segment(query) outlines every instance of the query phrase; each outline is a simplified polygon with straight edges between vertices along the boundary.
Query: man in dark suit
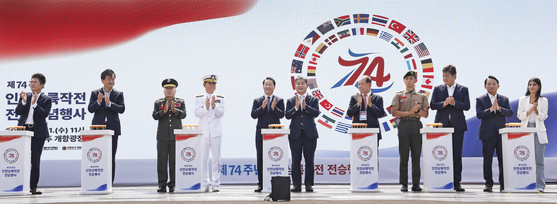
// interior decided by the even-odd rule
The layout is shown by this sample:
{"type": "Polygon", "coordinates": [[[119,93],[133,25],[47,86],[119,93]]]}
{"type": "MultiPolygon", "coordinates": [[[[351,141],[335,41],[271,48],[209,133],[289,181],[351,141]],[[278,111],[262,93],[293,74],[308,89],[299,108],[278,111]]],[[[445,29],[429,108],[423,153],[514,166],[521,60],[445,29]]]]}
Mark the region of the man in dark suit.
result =
{"type": "Polygon", "coordinates": [[[436,86],[433,91],[430,106],[433,110],[437,110],[435,118],[435,123],[442,123],[444,127],[453,127],[454,131],[452,135],[453,165],[454,190],[461,192],[466,190],[460,186],[462,169],[462,153],[464,133],[467,129],[466,119],[464,115],[463,111],[468,111],[470,108],[470,104],[468,88],[459,84],[456,84],[456,67],[452,65],[449,65],[443,68],[443,85],[436,86]]]}
{"type": "Polygon", "coordinates": [[[493,154],[496,148],[499,170],[499,175],[500,191],[504,190],[503,171],[503,166],[501,136],[499,133],[499,129],[504,128],[506,121],[506,117],[510,117],[513,115],[513,111],[510,106],[508,98],[497,93],[499,87],[499,83],[498,79],[490,75],[484,82],[484,86],[488,92],[487,94],[481,96],[476,99],[476,117],[481,120],[479,132],[479,139],[482,140],[483,170],[484,178],[486,182],[485,185],[484,192],[492,192],[493,181],[492,176],[492,166],[493,154]]]}
{"type": "Polygon", "coordinates": [[[293,192],[301,192],[301,167],[302,151],[305,161],[305,179],[304,183],[306,187],[306,192],[313,192],[314,178],[314,158],[317,142],[318,134],[314,118],[319,115],[319,108],[318,99],[307,93],[308,84],[306,78],[302,76],[298,76],[295,81],[297,94],[289,99],[287,100],[286,115],[286,119],[291,119],[290,128],[289,142],[292,155],[292,178],[294,187],[290,190],[293,192]]]}
{"type": "Polygon", "coordinates": [[[115,75],[114,71],[110,69],[107,69],[101,73],[101,80],[104,86],[102,88],[92,91],[88,108],[89,112],[94,114],[92,122],[92,125],[106,125],[106,128],[114,131],[114,134],[112,138],[112,182],[114,182],[115,168],[115,157],[117,149],[119,135],[121,135],[121,129],[119,115],[125,111],[125,108],[123,92],[113,89],[115,82],[115,75]]]}
{"type": "Polygon", "coordinates": [[[257,161],[258,183],[258,187],[253,191],[258,192],[262,192],[263,173],[262,175],[263,161],[263,140],[261,132],[261,128],[268,128],[268,124],[280,124],[280,119],[284,117],[284,101],[280,97],[273,95],[276,84],[275,80],[271,77],[267,77],[263,82],[263,87],[265,95],[259,97],[254,99],[252,107],[251,116],[253,119],[257,119],[256,132],[255,137],[256,141],[257,161]]]}
{"type": "Polygon", "coordinates": [[[43,74],[37,73],[32,75],[30,86],[32,92],[26,94],[23,90],[20,94],[21,99],[16,108],[16,114],[20,115],[20,119],[18,121],[18,126],[25,126],[27,131],[33,131],[34,135],[31,140],[31,165],[30,188],[30,192],[34,195],[39,195],[43,193],[37,190],[37,185],[39,180],[40,170],[40,160],[44,144],[46,138],[49,138],[49,133],[47,125],[46,118],[48,116],[52,106],[52,99],[46,94],[41,91],[43,89],[46,82],[46,78],[43,74]]]}
{"type": "MultiPolygon", "coordinates": [[[[378,119],[386,116],[383,106],[383,101],[382,97],[371,92],[371,79],[368,75],[364,75],[358,79],[358,87],[360,92],[355,95],[351,97],[347,114],[349,117],[353,117],[352,123],[366,123],[368,128],[380,128],[378,119]]],[[[378,135],[378,141],[382,138],[380,132],[378,135]]]]}

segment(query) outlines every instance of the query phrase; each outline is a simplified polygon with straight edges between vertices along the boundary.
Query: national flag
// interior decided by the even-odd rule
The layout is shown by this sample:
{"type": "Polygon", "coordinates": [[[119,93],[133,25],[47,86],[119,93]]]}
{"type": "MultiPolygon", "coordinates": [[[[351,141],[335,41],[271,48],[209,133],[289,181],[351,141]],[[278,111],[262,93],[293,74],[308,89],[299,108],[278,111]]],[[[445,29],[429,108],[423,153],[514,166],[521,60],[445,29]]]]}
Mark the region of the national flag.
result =
{"type": "Polygon", "coordinates": [[[317,27],[317,28],[323,35],[330,31],[334,29],[334,27],[331,22],[332,21],[327,21],[325,22],[321,25],[317,27]]]}
{"type": "Polygon", "coordinates": [[[308,79],[308,85],[310,89],[318,88],[316,81],[316,80],[315,78],[312,78],[308,79]]]}
{"type": "Polygon", "coordinates": [[[426,85],[422,84],[421,87],[427,89],[432,89],[433,88],[432,85],[426,85]]]}
{"type": "Polygon", "coordinates": [[[403,36],[404,38],[412,44],[413,44],[419,41],[420,39],[413,31],[409,29],[403,36]]]}
{"type": "Polygon", "coordinates": [[[410,54],[407,55],[403,58],[407,59],[412,57],[412,56],[411,52],[410,54]]]}
{"type": "Polygon", "coordinates": [[[392,106],[390,106],[385,109],[389,112],[388,113],[392,115],[392,106]]]}
{"type": "Polygon", "coordinates": [[[344,30],[337,33],[341,40],[342,39],[346,37],[349,37],[350,35],[350,33],[348,29],[346,30],[344,30]]]}
{"type": "Polygon", "coordinates": [[[344,123],[339,121],[339,122],[336,127],[335,130],[336,131],[341,133],[345,133],[345,135],[348,131],[348,130],[351,126],[350,124],[344,123]]]}
{"type": "Polygon", "coordinates": [[[372,20],[372,24],[373,24],[377,25],[382,26],[384,27],[388,21],[388,19],[389,18],[378,15],[373,15],[372,20]]]}
{"type": "Polygon", "coordinates": [[[315,31],[311,31],[304,39],[305,42],[311,44],[309,45],[313,45],[320,37],[315,31]]]}
{"type": "Polygon", "coordinates": [[[315,76],[316,71],[316,67],[314,66],[308,66],[307,76],[315,76]]]}
{"type": "Polygon", "coordinates": [[[366,35],[375,36],[375,37],[377,36],[379,31],[377,29],[367,28],[366,35]]]}
{"type": "Polygon", "coordinates": [[[315,51],[319,53],[319,54],[323,54],[324,51],[328,48],[325,44],[321,43],[316,49],[315,51]]]}
{"type": "Polygon", "coordinates": [[[424,43],[423,42],[414,47],[420,58],[423,57],[428,56],[430,54],[424,43]]]}
{"type": "Polygon", "coordinates": [[[369,19],[369,14],[353,14],[354,23],[368,23],[369,19]]]}
{"type": "Polygon", "coordinates": [[[422,90],[420,90],[420,92],[425,94],[428,99],[430,95],[430,92],[422,90]]]}
{"type": "Polygon", "coordinates": [[[312,95],[320,100],[325,97],[323,95],[322,93],[321,93],[319,89],[312,91],[312,95]]]}
{"type": "Polygon", "coordinates": [[[329,122],[328,121],[324,121],[320,119],[317,121],[324,126],[330,129],[332,129],[332,125],[327,123],[329,122]]]}
{"type": "Polygon", "coordinates": [[[412,69],[416,70],[417,69],[416,64],[414,59],[410,60],[412,61],[408,60],[406,61],[408,68],[408,70],[412,70],[412,69]]]}
{"type": "Polygon", "coordinates": [[[325,40],[325,41],[329,46],[338,41],[338,39],[335,34],[334,34],[330,36],[326,39],[325,40]]]}
{"type": "Polygon", "coordinates": [[[385,132],[390,131],[390,128],[387,122],[383,122],[383,125],[385,132]]]}
{"type": "Polygon", "coordinates": [[[401,53],[403,53],[409,50],[406,46],[404,49],[400,50],[401,53]]]}
{"type": "Polygon", "coordinates": [[[309,64],[317,65],[317,61],[319,60],[320,56],[320,55],[313,53],[310,59],[309,64]]]}
{"type": "Polygon", "coordinates": [[[291,82],[293,90],[296,90],[295,85],[295,80],[294,76],[291,76],[291,82]]]}
{"type": "Polygon", "coordinates": [[[393,35],[390,34],[384,31],[382,31],[379,38],[380,38],[388,42],[390,41],[393,36],[393,35]]]}
{"type": "Polygon", "coordinates": [[[398,43],[394,41],[392,41],[391,44],[398,49],[400,49],[400,47],[398,43]]]}
{"type": "Polygon", "coordinates": [[[348,116],[347,114],[345,117],[345,119],[350,120],[354,119],[353,118],[348,116]]]}
{"type": "Polygon", "coordinates": [[[338,17],[334,19],[334,21],[337,27],[344,26],[344,25],[348,25],[352,22],[350,22],[350,17],[349,15],[345,15],[345,16],[338,17]]]}
{"type": "Polygon", "coordinates": [[[400,34],[400,33],[407,27],[402,24],[394,20],[391,20],[391,22],[389,26],[390,29],[400,34]]]}
{"type": "Polygon", "coordinates": [[[320,105],[328,111],[334,106],[329,102],[329,101],[325,99],[325,101],[324,99],[321,103],[320,101],[320,105]]]}
{"type": "Polygon", "coordinates": [[[391,119],[390,122],[393,127],[393,128],[397,128],[399,124],[400,120],[397,116],[396,118],[391,119]]]}
{"type": "Polygon", "coordinates": [[[333,119],[324,114],[321,116],[325,119],[327,119],[325,120],[331,123],[335,123],[337,121],[333,119]]]}
{"type": "Polygon", "coordinates": [[[421,72],[433,72],[434,70],[431,58],[430,59],[422,60],[421,60],[423,71],[421,72]]]}
{"type": "Polygon", "coordinates": [[[292,62],[291,69],[291,73],[301,73],[302,71],[302,69],[303,61],[301,61],[294,59],[292,62]]]}
{"type": "MultiPolygon", "coordinates": [[[[352,28],[352,36],[354,36],[358,35],[357,28],[352,28]]],[[[362,27],[362,29],[363,29],[363,28],[362,27]]]]}
{"type": "Polygon", "coordinates": [[[395,38],[394,41],[393,41],[390,43],[398,49],[401,49],[399,48],[405,45],[397,38],[395,38]]]}
{"type": "Polygon", "coordinates": [[[302,59],[305,59],[305,57],[308,51],[309,51],[309,47],[306,46],[302,44],[300,44],[295,53],[295,57],[298,57],[302,59]]]}
{"type": "Polygon", "coordinates": [[[334,107],[331,113],[337,116],[342,118],[342,115],[343,117],[345,111],[341,109],[337,108],[339,107],[334,107]]]}
{"type": "Polygon", "coordinates": [[[404,46],[404,43],[397,38],[395,38],[395,40],[400,46],[404,46]]]}

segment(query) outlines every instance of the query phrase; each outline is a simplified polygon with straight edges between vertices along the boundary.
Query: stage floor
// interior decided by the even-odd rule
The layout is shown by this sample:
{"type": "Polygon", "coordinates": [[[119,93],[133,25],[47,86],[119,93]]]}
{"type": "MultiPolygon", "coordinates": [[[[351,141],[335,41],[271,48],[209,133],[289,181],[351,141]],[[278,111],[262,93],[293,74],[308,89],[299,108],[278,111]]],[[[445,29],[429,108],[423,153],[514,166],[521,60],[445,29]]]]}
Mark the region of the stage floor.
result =
{"type": "MultiPolygon", "coordinates": [[[[546,202],[557,202],[557,185],[548,185],[545,193],[499,193],[499,185],[494,186],[494,193],[482,193],[483,185],[475,184],[467,184],[462,186],[467,190],[463,193],[404,193],[399,191],[400,185],[380,185],[380,193],[351,193],[348,185],[316,185],[314,193],[291,193],[291,201],[306,201],[310,203],[340,203],[361,203],[358,201],[374,200],[380,203],[430,203],[481,202],[498,203],[511,202],[515,203],[546,202]]],[[[236,203],[262,201],[268,193],[253,193],[255,185],[221,185],[221,192],[215,193],[190,193],[184,194],[156,193],[156,186],[113,187],[114,193],[106,195],[80,195],[80,187],[48,188],[40,188],[44,195],[31,196],[0,196],[0,203],[8,203],[12,204],[21,203],[168,203],[188,201],[207,201],[217,203],[236,203]]]]}

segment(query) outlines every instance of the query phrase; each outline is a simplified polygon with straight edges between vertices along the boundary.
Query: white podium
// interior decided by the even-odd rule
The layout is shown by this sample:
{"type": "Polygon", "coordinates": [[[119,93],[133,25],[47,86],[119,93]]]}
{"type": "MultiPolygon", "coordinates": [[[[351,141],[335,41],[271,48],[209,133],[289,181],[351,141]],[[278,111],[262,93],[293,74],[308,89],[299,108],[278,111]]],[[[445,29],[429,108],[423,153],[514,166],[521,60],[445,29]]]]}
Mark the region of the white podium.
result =
{"type": "Polygon", "coordinates": [[[427,127],[421,129],[420,132],[422,136],[423,168],[422,173],[424,181],[424,192],[454,192],[454,183],[452,139],[452,133],[454,132],[454,128],[439,128],[427,127]]]}
{"type": "Polygon", "coordinates": [[[176,136],[176,170],[175,193],[198,192],[203,192],[202,186],[203,176],[203,169],[205,168],[203,165],[203,129],[175,129],[174,133],[176,136]]]}
{"type": "Polygon", "coordinates": [[[111,130],[84,130],[79,132],[82,136],[82,149],[81,172],[81,194],[108,194],[112,193],[112,137],[115,131],[111,130]]]}
{"type": "Polygon", "coordinates": [[[0,176],[0,195],[25,195],[29,194],[31,159],[31,137],[33,137],[34,133],[30,131],[0,131],[0,150],[3,155],[4,162],[0,162],[0,168],[2,172],[0,176]]]}
{"type": "Polygon", "coordinates": [[[258,168],[262,168],[263,177],[262,192],[271,192],[271,178],[274,176],[288,176],[289,154],[289,145],[288,136],[290,133],[290,129],[261,129],[261,133],[263,137],[263,167],[256,167],[258,168]]]}
{"type": "Polygon", "coordinates": [[[536,132],[536,128],[503,128],[498,131],[502,136],[503,172],[504,170],[504,188],[503,192],[537,192],[536,183],[536,168],[535,157],[534,134],[536,132]]]}
{"type": "Polygon", "coordinates": [[[350,187],[351,192],[379,192],[378,185],[378,157],[377,144],[379,128],[351,128],[347,131],[350,135],[350,163],[351,173],[350,177],[351,189],[350,187]]]}

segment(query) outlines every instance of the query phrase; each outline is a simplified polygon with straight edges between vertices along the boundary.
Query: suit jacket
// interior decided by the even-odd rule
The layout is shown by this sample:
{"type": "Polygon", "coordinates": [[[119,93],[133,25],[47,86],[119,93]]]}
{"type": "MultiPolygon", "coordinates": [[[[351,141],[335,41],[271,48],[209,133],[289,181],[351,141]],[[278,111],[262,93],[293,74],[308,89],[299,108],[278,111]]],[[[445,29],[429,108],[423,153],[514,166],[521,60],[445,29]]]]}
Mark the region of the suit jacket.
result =
{"type": "Polygon", "coordinates": [[[225,103],[224,96],[216,94],[209,94],[204,94],[196,96],[195,106],[195,110],[194,112],[195,116],[199,118],[199,127],[204,130],[204,137],[221,137],[223,134],[221,120],[225,113],[225,103]],[[215,109],[211,106],[207,110],[206,103],[206,99],[211,96],[215,95],[215,109]]]}
{"type": "Polygon", "coordinates": [[[455,132],[463,132],[467,130],[467,125],[465,116],[463,111],[468,111],[470,108],[470,104],[468,88],[459,84],[455,84],[455,89],[453,95],[455,102],[454,106],[449,104],[443,108],[443,103],[449,96],[447,86],[443,84],[435,87],[433,91],[430,106],[432,110],[437,110],[435,118],[435,123],[442,123],[444,127],[448,127],[449,117],[450,114],[452,124],[455,132]]]}
{"type": "MultiPolygon", "coordinates": [[[[535,114],[536,121],[535,119],[536,128],[540,144],[547,144],[548,140],[547,136],[546,129],[544,122],[548,116],[548,99],[544,97],[540,97],[538,100],[538,114],[532,113],[530,114],[535,114]]],[[[517,118],[521,120],[523,127],[527,127],[529,120],[529,116],[525,114],[530,110],[529,104],[530,102],[530,96],[524,96],[519,99],[517,114],[517,118]]]]}
{"type": "MultiPolygon", "coordinates": [[[[372,95],[371,101],[372,107],[367,106],[365,109],[367,113],[367,121],[360,121],[360,111],[365,110],[360,106],[363,106],[363,97],[362,99],[362,103],[359,107],[357,104],[357,96],[353,95],[350,100],[349,107],[347,111],[347,115],[352,118],[353,116],[352,123],[366,123],[368,128],[380,128],[378,119],[386,116],[383,106],[383,100],[381,96],[371,93],[372,95]]],[[[378,139],[382,139],[381,133],[378,134],[378,139]]]]}
{"type": "MultiPolygon", "coordinates": [[[[47,126],[46,117],[48,117],[50,111],[52,106],[52,100],[46,93],[42,93],[39,97],[36,102],[37,106],[34,109],[33,117],[34,127],[34,138],[49,138],[49,131],[47,126]]],[[[27,97],[27,101],[25,105],[23,105],[23,101],[20,100],[16,108],[16,114],[20,115],[20,119],[18,121],[18,126],[24,126],[28,117],[30,107],[31,107],[32,96],[32,92],[28,92],[30,93],[26,93],[27,97]]]]}
{"type": "MultiPolygon", "coordinates": [[[[261,128],[268,128],[268,124],[280,124],[280,119],[284,117],[284,103],[283,99],[274,95],[273,96],[277,101],[275,108],[269,112],[264,108],[261,107],[263,102],[267,96],[265,95],[254,99],[252,107],[251,116],[253,119],[257,119],[256,132],[256,141],[261,141],[262,139],[261,128]]],[[[268,101],[269,106],[273,101],[268,101]]]]}
{"type": "Polygon", "coordinates": [[[161,98],[156,100],[154,104],[154,109],[152,115],[153,119],[158,120],[157,136],[157,140],[174,141],[176,138],[174,133],[174,129],[182,129],[182,121],[186,116],[186,108],[185,101],[180,98],[175,98],[171,101],[174,101],[176,105],[175,106],[175,110],[176,111],[172,112],[169,106],[166,114],[164,114],[164,111],[167,100],[166,98],[161,98]]]}
{"type": "Polygon", "coordinates": [[[285,115],[287,119],[291,119],[290,128],[290,132],[289,139],[296,140],[300,138],[302,130],[302,123],[306,134],[308,138],[313,139],[318,138],[318,134],[314,117],[317,117],[319,114],[319,108],[318,99],[314,97],[307,93],[305,98],[306,104],[306,108],[302,110],[302,101],[300,101],[300,107],[297,111],[295,108],[296,100],[297,95],[294,96],[287,100],[286,115],[285,115]]]}
{"type": "Polygon", "coordinates": [[[104,98],[99,106],[97,102],[99,92],[105,94],[104,89],[100,88],[92,91],[88,107],[89,112],[94,114],[92,122],[92,125],[105,125],[105,117],[106,119],[106,129],[114,130],[115,136],[121,135],[121,127],[120,123],[119,114],[124,113],[125,109],[124,99],[123,92],[117,90],[113,88],[110,94],[109,98],[111,103],[111,107],[107,107],[104,98]]]}
{"type": "Polygon", "coordinates": [[[498,133],[499,129],[503,128],[505,127],[506,119],[505,117],[510,117],[513,115],[513,111],[509,103],[509,99],[501,94],[497,94],[497,101],[501,111],[489,112],[492,105],[492,102],[489,97],[489,93],[481,96],[476,99],[476,115],[478,119],[480,119],[479,139],[484,140],[489,140],[494,133],[498,133]]]}

